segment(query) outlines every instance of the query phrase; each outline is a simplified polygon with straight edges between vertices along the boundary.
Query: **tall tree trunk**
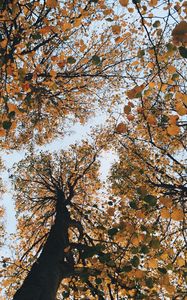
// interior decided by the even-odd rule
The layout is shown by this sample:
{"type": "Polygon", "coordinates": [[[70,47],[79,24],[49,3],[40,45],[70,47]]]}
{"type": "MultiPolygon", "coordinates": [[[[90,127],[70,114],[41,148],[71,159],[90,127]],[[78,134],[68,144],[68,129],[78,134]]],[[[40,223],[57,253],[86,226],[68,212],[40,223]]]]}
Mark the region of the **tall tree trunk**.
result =
{"type": "Polygon", "coordinates": [[[20,289],[16,293],[13,298],[13,300],[55,300],[57,291],[59,287],[60,283],[64,277],[73,272],[74,265],[73,261],[67,261],[64,253],[64,249],[68,246],[69,242],[68,237],[68,229],[70,222],[70,216],[68,211],[65,205],[62,205],[62,201],[57,201],[57,208],[56,216],[54,224],[51,228],[49,235],[41,253],[39,257],[32,267],[28,275],[25,279],[20,289]]]}

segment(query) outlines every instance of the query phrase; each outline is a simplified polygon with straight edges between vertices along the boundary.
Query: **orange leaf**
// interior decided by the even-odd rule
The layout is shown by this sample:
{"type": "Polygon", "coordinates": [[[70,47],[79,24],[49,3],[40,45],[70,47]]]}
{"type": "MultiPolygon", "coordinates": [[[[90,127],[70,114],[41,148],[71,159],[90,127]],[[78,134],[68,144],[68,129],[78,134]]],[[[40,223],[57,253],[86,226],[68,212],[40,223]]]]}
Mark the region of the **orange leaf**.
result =
{"type": "Polygon", "coordinates": [[[124,107],[124,112],[125,114],[129,114],[131,111],[131,106],[127,105],[125,106],[124,107]]]}
{"type": "Polygon", "coordinates": [[[172,207],[172,200],[170,198],[164,197],[160,197],[159,200],[159,202],[165,206],[165,207],[170,208],[172,207]]]}
{"type": "Polygon", "coordinates": [[[141,96],[141,92],[143,91],[144,87],[144,85],[140,85],[142,86],[136,86],[132,89],[127,91],[126,93],[129,99],[138,98],[141,96]]]}
{"type": "Polygon", "coordinates": [[[137,269],[138,270],[134,270],[134,277],[140,279],[144,277],[145,275],[144,271],[137,269]]]}
{"type": "Polygon", "coordinates": [[[153,258],[149,260],[148,263],[149,268],[157,268],[158,267],[158,263],[157,259],[153,258]]]}
{"type": "Polygon", "coordinates": [[[112,30],[113,34],[119,34],[121,30],[121,26],[117,25],[113,25],[115,26],[112,26],[112,30]]]}
{"type": "Polygon", "coordinates": [[[177,135],[181,132],[180,131],[179,127],[175,125],[170,125],[172,126],[168,126],[167,131],[169,135],[177,135]]]}
{"type": "Polygon", "coordinates": [[[70,246],[69,246],[65,248],[64,249],[64,253],[65,253],[69,252],[70,248],[70,246]]]}
{"type": "Polygon", "coordinates": [[[46,3],[47,6],[51,8],[55,8],[57,4],[57,0],[47,0],[46,3]]]}
{"type": "Polygon", "coordinates": [[[129,0],[119,0],[119,3],[124,7],[126,7],[128,4],[129,0]]]}
{"type": "Polygon", "coordinates": [[[167,208],[162,208],[161,210],[161,214],[160,212],[162,218],[170,218],[170,214],[167,208]]]}
{"type": "Polygon", "coordinates": [[[48,33],[51,31],[52,27],[50,26],[46,26],[42,28],[38,31],[43,34],[48,33]]]}
{"type": "Polygon", "coordinates": [[[129,114],[128,116],[127,114],[127,118],[129,121],[133,121],[135,117],[131,114],[129,114]]]}
{"type": "Polygon", "coordinates": [[[171,218],[176,221],[180,221],[183,220],[184,216],[183,211],[182,210],[178,208],[174,208],[172,214],[171,213],[171,218]]]}
{"type": "Polygon", "coordinates": [[[4,129],[0,129],[0,137],[2,137],[6,135],[6,130],[4,129]]]}
{"type": "Polygon", "coordinates": [[[151,0],[149,3],[150,6],[152,7],[157,5],[158,4],[158,0],[151,0]]]}
{"type": "Polygon", "coordinates": [[[116,128],[116,131],[119,133],[125,133],[127,130],[127,128],[125,124],[123,123],[119,123],[116,128]]]}
{"type": "Polygon", "coordinates": [[[176,105],[175,105],[177,113],[182,116],[186,114],[187,114],[187,109],[185,107],[182,103],[176,103],[176,105]]]}
{"type": "Polygon", "coordinates": [[[115,212],[115,208],[111,207],[109,207],[107,211],[108,215],[113,216],[115,212]]]}
{"type": "Polygon", "coordinates": [[[176,125],[176,123],[179,118],[179,116],[177,115],[170,115],[169,118],[169,124],[174,125],[176,125]]]}
{"type": "Polygon", "coordinates": [[[187,40],[187,22],[185,21],[181,21],[180,23],[176,25],[172,32],[173,40],[174,43],[177,44],[181,42],[186,42],[187,40]]]}
{"type": "Polygon", "coordinates": [[[152,125],[156,125],[157,123],[155,116],[151,115],[148,115],[147,120],[148,123],[152,125]]]}

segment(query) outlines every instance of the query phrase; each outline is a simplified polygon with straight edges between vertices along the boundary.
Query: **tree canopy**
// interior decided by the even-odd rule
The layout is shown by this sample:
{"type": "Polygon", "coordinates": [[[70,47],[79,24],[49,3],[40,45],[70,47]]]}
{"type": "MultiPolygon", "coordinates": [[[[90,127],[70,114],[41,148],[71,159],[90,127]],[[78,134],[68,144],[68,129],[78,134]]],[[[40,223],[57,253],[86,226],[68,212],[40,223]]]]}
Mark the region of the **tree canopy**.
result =
{"type": "MultiPolygon", "coordinates": [[[[185,219],[187,194],[186,177],[186,146],[187,104],[186,81],[187,37],[187,1],[132,0],[106,1],[102,0],[68,1],[49,0],[43,1],[16,1],[3,1],[0,5],[0,28],[1,126],[0,130],[2,150],[26,149],[27,155],[11,171],[14,193],[17,229],[13,242],[14,257],[2,257],[0,273],[2,277],[2,299],[26,300],[87,299],[111,300],[140,299],[186,299],[187,282],[186,227],[185,219]],[[100,126],[93,128],[87,139],[70,146],[67,150],[45,152],[38,150],[38,146],[46,144],[58,137],[66,136],[72,124],[89,122],[91,116],[96,118],[101,110],[107,119],[100,126]],[[101,155],[109,156],[111,150],[118,157],[111,167],[105,183],[101,178],[101,155]]],[[[3,207],[0,216],[3,221],[3,207]]],[[[6,230],[2,228],[2,238],[6,230]]]]}

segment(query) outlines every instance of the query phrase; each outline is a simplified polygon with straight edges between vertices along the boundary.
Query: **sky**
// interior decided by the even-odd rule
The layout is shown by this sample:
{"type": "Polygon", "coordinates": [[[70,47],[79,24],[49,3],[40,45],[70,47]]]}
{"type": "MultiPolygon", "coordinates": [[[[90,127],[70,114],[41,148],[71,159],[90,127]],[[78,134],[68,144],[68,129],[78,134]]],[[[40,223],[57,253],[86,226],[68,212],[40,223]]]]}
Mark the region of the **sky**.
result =
{"type": "MultiPolygon", "coordinates": [[[[11,234],[16,233],[16,222],[14,202],[13,195],[13,187],[10,180],[8,171],[11,173],[12,168],[14,164],[19,162],[20,160],[24,158],[26,151],[22,150],[18,151],[14,150],[15,151],[3,152],[1,156],[7,171],[2,173],[3,181],[7,191],[3,196],[2,202],[5,209],[5,227],[7,235],[4,246],[0,250],[0,256],[9,256],[10,252],[9,246],[11,242],[10,239],[11,234]]],[[[86,138],[94,126],[103,125],[107,116],[101,112],[99,116],[97,113],[97,117],[91,117],[87,123],[83,125],[77,123],[70,128],[70,133],[66,135],[62,138],[57,138],[52,142],[41,147],[38,149],[45,151],[57,151],[62,149],[67,150],[69,145],[79,142],[83,139],[86,138]]],[[[117,159],[117,155],[111,151],[101,154],[101,165],[100,176],[101,180],[105,181],[111,165],[117,159]]]]}

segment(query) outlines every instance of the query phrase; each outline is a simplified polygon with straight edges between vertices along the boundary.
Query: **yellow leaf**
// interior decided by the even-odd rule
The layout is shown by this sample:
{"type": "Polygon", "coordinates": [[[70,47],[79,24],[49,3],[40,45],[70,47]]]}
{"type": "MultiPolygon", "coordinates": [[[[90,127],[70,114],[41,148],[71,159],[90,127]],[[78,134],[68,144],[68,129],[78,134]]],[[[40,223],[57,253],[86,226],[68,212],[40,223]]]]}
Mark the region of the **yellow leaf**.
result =
{"type": "Polygon", "coordinates": [[[129,0],[119,0],[119,3],[124,7],[126,7],[128,4],[129,0]]]}
{"type": "Polygon", "coordinates": [[[167,127],[167,131],[169,135],[177,135],[181,132],[180,131],[179,127],[175,125],[172,125],[167,127]]]}
{"type": "Polygon", "coordinates": [[[181,258],[183,257],[178,257],[176,261],[177,265],[181,267],[185,265],[185,259],[181,258]]]}
{"type": "Polygon", "coordinates": [[[112,28],[113,35],[114,33],[115,35],[120,33],[121,29],[121,26],[117,25],[113,25],[112,28]]]}
{"type": "Polygon", "coordinates": [[[162,208],[160,213],[162,218],[170,218],[170,213],[167,208],[162,208]]]}
{"type": "Polygon", "coordinates": [[[153,258],[149,260],[148,263],[149,268],[157,268],[158,267],[158,263],[157,259],[153,258]]]}
{"type": "Polygon", "coordinates": [[[182,209],[176,208],[174,208],[171,214],[171,218],[176,221],[180,221],[183,220],[184,216],[182,209]]]}
{"type": "Polygon", "coordinates": [[[127,130],[127,128],[125,124],[123,123],[119,123],[116,128],[116,131],[119,133],[125,133],[127,130]]]}
{"type": "Polygon", "coordinates": [[[165,252],[161,254],[160,258],[163,260],[167,260],[168,258],[168,254],[169,253],[165,252]]]}

